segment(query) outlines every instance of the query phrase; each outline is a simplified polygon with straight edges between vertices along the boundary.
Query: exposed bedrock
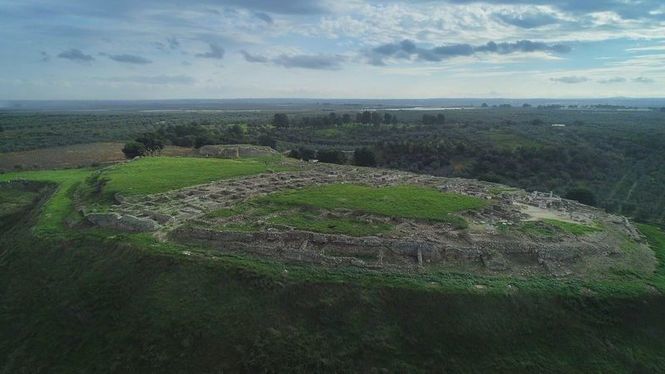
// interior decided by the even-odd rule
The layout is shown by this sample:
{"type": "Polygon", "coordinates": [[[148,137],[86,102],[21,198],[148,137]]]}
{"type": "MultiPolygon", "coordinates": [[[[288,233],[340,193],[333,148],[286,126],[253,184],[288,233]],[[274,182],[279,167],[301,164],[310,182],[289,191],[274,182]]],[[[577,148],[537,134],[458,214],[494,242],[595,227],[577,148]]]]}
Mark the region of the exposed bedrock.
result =
{"type": "Polygon", "coordinates": [[[123,215],[111,212],[112,213],[91,213],[86,215],[86,219],[93,224],[100,227],[126,231],[131,232],[139,232],[154,231],[158,229],[159,225],[153,220],[146,218],[141,218],[130,215],[123,215]]]}
{"type": "Polygon", "coordinates": [[[564,276],[572,273],[582,257],[607,256],[608,249],[585,243],[538,243],[530,241],[505,240],[499,237],[491,238],[474,238],[464,241],[453,240],[447,241],[427,241],[406,238],[394,239],[371,237],[352,237],[341,235],[322,234],[302,231],[274,232],[236,232],[208,230],[203,228],[181,227],[171,232],[169,236],[173,240],[184,243],[194,243],[209,246],[224,252],[248,253],[259,256],[285,260],[291,260],[328,265],[338,265],[344,263],[365,267],[407,267],[447,265],[479,267],[493,273],[548,274],[558,276],[564,276]]]}

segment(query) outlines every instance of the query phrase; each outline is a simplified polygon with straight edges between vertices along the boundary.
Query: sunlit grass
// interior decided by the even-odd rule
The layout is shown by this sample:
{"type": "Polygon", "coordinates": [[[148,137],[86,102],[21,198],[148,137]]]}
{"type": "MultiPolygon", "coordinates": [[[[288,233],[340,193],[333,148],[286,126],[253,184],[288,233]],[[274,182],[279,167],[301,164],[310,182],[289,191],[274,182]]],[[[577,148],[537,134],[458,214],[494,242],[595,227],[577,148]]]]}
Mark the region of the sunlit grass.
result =
{"type": "Polygon", "coordinates": [[[336,217],[322,216],[313,212],[291,211],[286,214],[277,216],[270,219],[270,223],[280,225],[291,227],[295,229],[330,234],[341,234],[353,236],[370,236],[390,232],[395,226],[385,223],[374,223],[351,217],[336,217]]]}
{"type": "Polygon", "coordinates": [[[275,165],[269,160],[236,160],[209,158],[179,157],[147,157],[138,160],[113,166],[102,173],[101,178],[109,179],[104,189],[106,194],[120,193],[126,195],[158,193],[228,178],[258,174],[271,170],[275,170],[275,165]]]}
{"type": "Polygon", "coordinates": [[[386,216],[438,221],[452,223],[460,226],[464,225],[463,219],[450,214],[457,212],[484,207],[488,205],[487,201],[477,198],[463,195],[441,192],[432,188],[413,186],[373,187],[346,184],[331,185],[312,187],[278,193],[264,197],[260,201],[289,206],[307,206],[325,209],[346,209],[361,212],[386,216]]]}

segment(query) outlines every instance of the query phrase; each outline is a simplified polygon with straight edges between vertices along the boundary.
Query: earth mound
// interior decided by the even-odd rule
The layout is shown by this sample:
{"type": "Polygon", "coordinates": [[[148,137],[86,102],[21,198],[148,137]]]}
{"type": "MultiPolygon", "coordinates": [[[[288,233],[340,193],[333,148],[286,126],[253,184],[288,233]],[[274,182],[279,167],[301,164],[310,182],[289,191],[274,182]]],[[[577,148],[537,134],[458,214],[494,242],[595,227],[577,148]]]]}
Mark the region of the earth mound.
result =
{"type": "Polygon", "coordinates": [[[390,271],[408,272],[432,269],[488,274],[570,277],[602,276],[608,272],[629,272],[646,275],[655,271],[656,259],[638,231],[627,219],[547,193],[529,192],[492,183],[421,175],[397,171],[322,164],[300,164],[300,170],[269,173],[233,178],[162,193],[126,197],[111,207],[110,212],[91,214],[90,222],[131,231],[153,231],[157,237],[182,243],[207,246],[225,253],[237,253],[275,260],[301,262],[327,266],[349,266],[390,271]]]}

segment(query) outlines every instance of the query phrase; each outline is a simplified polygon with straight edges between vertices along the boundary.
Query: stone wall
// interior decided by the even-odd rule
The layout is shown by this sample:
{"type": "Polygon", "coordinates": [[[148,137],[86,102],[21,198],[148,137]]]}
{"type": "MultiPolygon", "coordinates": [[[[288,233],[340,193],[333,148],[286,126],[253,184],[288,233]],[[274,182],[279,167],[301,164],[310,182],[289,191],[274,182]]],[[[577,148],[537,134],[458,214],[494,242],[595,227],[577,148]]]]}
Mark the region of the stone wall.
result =
{"type": "Polygon", "coordinates": [[[264,146],[248,145],[243,144],[241,145],[208,145],[204,146],[199,149],[199,154],[208,157],[231,158],[256,157],[273,156],[280,154],[272,148],[264,146]]]}

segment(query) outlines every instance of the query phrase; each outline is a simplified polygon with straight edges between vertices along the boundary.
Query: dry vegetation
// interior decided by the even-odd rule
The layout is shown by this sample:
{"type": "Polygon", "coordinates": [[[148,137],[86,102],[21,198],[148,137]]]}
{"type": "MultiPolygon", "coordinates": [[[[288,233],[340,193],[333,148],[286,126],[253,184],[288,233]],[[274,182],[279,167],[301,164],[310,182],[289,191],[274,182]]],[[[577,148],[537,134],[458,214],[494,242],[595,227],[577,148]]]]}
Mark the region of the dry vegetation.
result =
{"type": "MultiPolygon", "coordinates": [[[[125,158],[122,152],[123,143],[109,142],[100,142],[98,143],[83,144],[14,152],[2,153],[0,157],[0,171],[25,170],[32,170],[77,167],[81,167],[99,164],[111,163],[123,160],[125,158]]],[[[166,156],[184,156],[192,154],[192,150],[188,148],[173,146],[167,146],[161,153],[166,156]]]]}

